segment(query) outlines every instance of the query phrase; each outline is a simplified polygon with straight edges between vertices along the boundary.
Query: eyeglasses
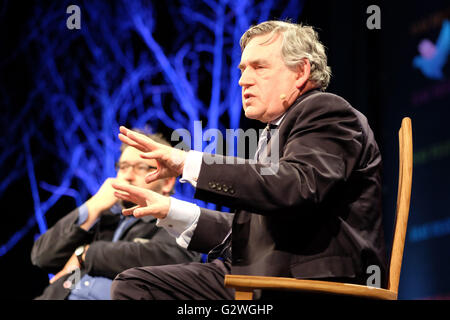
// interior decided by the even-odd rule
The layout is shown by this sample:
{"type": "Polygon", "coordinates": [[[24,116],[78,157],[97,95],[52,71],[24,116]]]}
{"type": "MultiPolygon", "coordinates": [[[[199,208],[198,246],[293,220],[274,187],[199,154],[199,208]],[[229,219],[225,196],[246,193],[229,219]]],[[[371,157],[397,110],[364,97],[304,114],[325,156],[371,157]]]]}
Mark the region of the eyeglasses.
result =
{"type": "Polygon", "coordinates": [[[140,175],[142,176],[146,174],[157,170],[157,167],[151,166],[144,163],[141,163],[131,164],[127,162],[120,162],[116,163],[116,169],[117,171],[122,170],[126,170],[132,167],[135,174],[140,175]]]}

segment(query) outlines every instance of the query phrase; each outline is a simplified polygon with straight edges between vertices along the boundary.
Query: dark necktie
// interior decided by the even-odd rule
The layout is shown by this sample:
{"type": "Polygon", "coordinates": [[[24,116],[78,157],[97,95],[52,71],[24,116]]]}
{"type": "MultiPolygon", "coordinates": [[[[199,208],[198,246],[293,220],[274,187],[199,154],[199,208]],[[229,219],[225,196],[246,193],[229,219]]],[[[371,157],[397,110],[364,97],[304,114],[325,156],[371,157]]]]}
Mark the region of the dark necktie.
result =
{"type": "Polygon", "coordinates": [[[267,147],[271,138],[271,130],[276,129],[277,127],[277,125],[272,124],[268,123],[264,129],[260,137],[257,150],[255,154],[255,159],[258,160],[261,153],[264,149],[265,147],[267,150],[267,147]]]}
{"type": "Polygon", "coordinates": [[[231,247],[232,238],[231,233],[231,228],[228,233],[225,237],[223,241],[209,252],[208,255],[207,261],[210,262],[215,259],[220,258],[226,261],[226,260],[231,261],[232,250],[231,247]]]}

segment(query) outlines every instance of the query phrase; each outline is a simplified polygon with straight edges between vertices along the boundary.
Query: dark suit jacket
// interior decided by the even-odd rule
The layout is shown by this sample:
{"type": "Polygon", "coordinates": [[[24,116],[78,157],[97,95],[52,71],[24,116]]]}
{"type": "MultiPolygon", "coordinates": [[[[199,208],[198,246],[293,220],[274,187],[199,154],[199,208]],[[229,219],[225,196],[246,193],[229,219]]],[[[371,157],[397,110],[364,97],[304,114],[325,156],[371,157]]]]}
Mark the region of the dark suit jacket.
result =
{"type": "MultiPolygon", "coordinates": [[[[156,227],[156,219],[150,216],[138,219],[128,226],[122,233],[117,242],[111,242],[120,221],[120,214],[116,214],[106,211],[94,227],[89,231],[85,231],[76,224],[78,217],[78,208],[60,220],[34,243],[31,255],[32,263],[47,272],[54,273],[60,271],[79,245],[90,244],[85,261],[85,268],[82,272],[81,276],[87,273],[92,276],[100,276],[112,279],[119,273],[129,268],[142,266],[171,264],[200,261],[200,255],[186,250],[177,245],[174,238],[167,233],[163,228],[156,227]]],[[[71,291],[62,287],[62,283],[71,275],[67,275],[46,288],[43,294],[39,299],[65,299],[71,291]]]]}
{"type": "Polygon", "coordinates": [[[190,244],[189,249],[208,251],[221,242],[232,224],[232,274],[241,274],[318,279],[339,278],[353,279],[357,283],[366,283],[368,265],[378,265],[381,270],[381,280],[384,286],[386,279],[386,264],[382,224],[381,181],[381,156],[372,131],[365,117],[342,98],[336,95],[313,90],[299,97],[288,110],[279,127],[278,137],[272,136],[271,142],[278,138],[279,146],[279,167],[275,175],[261,175],[261,169],[270,165],[258,163],[232,164],[224,159],[223,164],[213,164],[209,154],[204,154],[196,189],[196,198],[221,204],[236,209],[234,215],[202,209],[198,224],[190,244]]]}

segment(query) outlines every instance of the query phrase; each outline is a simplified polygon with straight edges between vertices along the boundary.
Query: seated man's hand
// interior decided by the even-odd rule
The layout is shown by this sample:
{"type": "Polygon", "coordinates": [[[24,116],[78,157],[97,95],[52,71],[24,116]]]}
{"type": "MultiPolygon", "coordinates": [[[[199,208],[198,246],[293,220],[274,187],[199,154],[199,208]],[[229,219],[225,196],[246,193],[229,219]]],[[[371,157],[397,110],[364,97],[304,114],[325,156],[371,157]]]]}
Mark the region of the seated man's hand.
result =
{"type": "Polygon", "coordinates": [[[145,153],[141,154],[142,159],[156,159],[159,168],[155,171],[148,174],[145,178],[146,183],[149,183],[159,179],[174,177],[177,177],[183,173],[184,164],[187,156],[187,152],[156,142],[150,138],[121,126],[120,128],[119,139],[123,142],[145,153]]]}
{"type": "Polygon", "coordinates": [[[81,267],[76,256],[73,254],[69,259],[63,268],[49,281],[51,285],[53,283],[63,276],[67,274],[69,274],[74,270],[81,267]]]}
{"type": "Polygon", "coordinates": [[[147,189],[125,184],[115,182],[112,183],[112,187],[117,190],[114,194],[117,198],[138,204],[136,206],[122,211],[124,215],[133,215],[137,218],[150,215],[163,220],[168,214],[170,206],[170,197],[165,196],[147,189]]]}
{"type": "Polygon", "coordinates": [[[91,197],[86,203],[88,211],[88,218],[80,227],[87,230],[91,227],[100,216],[102,212],[111,208],[118,200],[114,195],[114,190],[111,185],[112,182],[117,181],[117,178],[107,178],[104,182],[96,194],[91,197]]]}
{"type": "MultiPolygon", "coordinates": [[[[61,270],[49,281],[51,285],[53,283],[63,276],[67,274],[69,274],[76,269],[80,269],[81,267],[77,257],[76,258],[75,252],[69,259],[61,270]]],[[[82,257],[83,262],[84,262],[87,250],[89,249],[89,244],[85,245],[85,249],[83,254],[82,257]]]]}
{"type": "Polygon", "coordinates": [[[103,211],[109,209],[116,203],[118,199],[114,195],[114,190],[110,184],[118,180],[115,178],[107,178],[104,182],[96,194],[91,197],[86,203],[90,212],[95,212],[98,214],[103,211]]]}

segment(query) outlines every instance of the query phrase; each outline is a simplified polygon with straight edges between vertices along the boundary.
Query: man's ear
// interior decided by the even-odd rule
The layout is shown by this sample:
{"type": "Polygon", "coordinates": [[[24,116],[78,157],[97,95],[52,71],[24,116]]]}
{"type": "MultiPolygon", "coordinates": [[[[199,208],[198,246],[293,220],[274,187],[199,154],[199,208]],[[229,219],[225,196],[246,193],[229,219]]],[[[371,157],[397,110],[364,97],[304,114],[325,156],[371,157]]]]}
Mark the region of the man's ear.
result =
{"type": "Polygon", "coordinates": [[[305,85],[309,78],[311,70],[311,67],[310,63],[308,59],[304,58],[303,60],[303,64],[299,64],[297,67],[297,74],[295,84],[298,89],[302,88],[305,85]]]}
{"type": "Polygon", "coordinates": [[[174,187],[176,181],[176,177],[170,177],[170,178],[163,179],[164,183],[162,187],[162,191],[161,189],[163,195],[170,195],[174,187]]]}

